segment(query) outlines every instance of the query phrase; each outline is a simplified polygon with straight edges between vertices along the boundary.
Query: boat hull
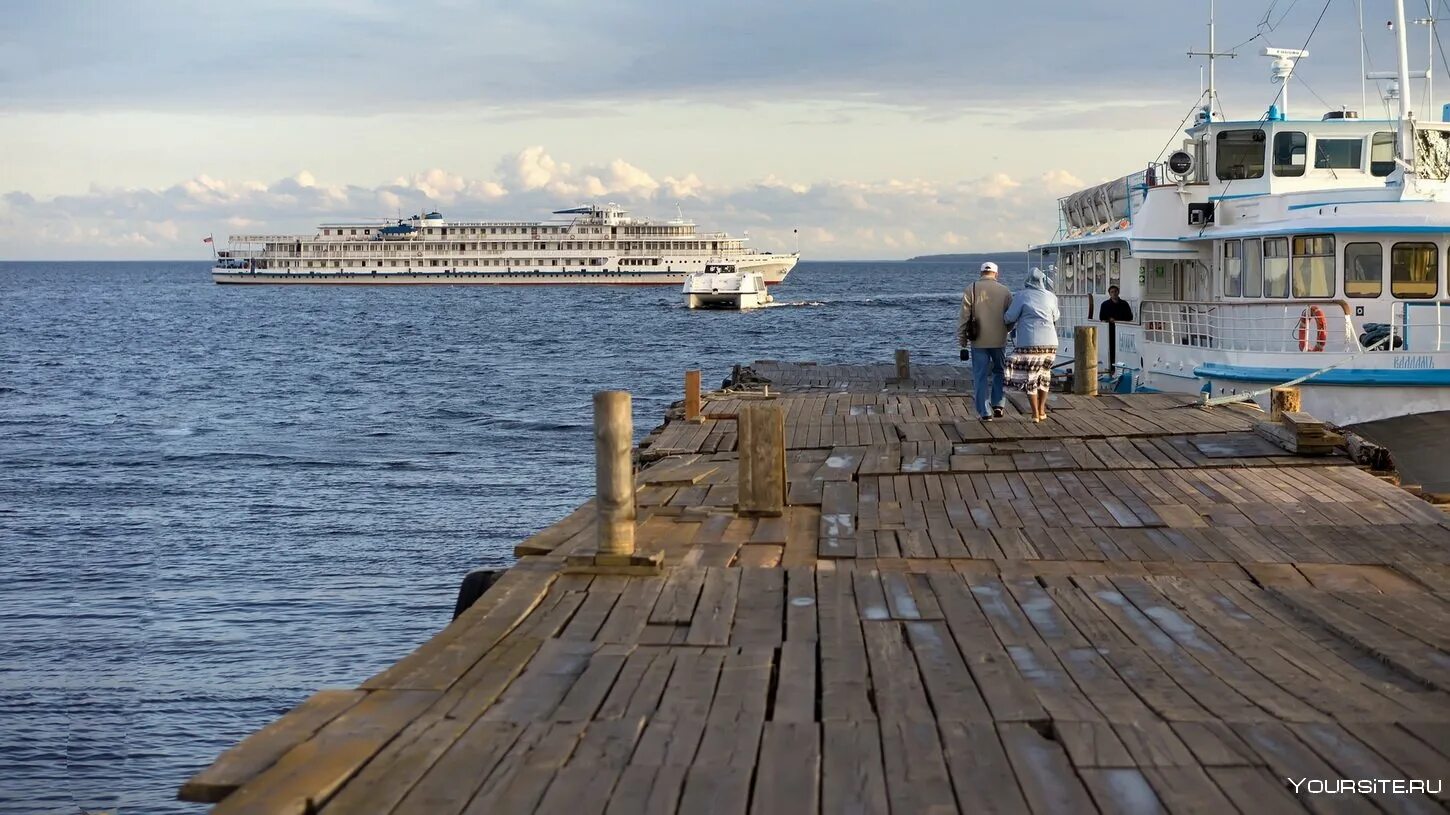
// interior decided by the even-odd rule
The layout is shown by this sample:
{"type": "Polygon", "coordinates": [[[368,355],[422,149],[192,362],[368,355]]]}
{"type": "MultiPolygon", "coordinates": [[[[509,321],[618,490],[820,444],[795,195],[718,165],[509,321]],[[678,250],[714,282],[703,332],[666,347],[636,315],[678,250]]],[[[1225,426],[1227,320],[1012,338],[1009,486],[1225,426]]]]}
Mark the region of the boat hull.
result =
{"type": "MultiPolygon", "coordinates": [[[[241,285],[270,285],[287,284],[320,285],[682,285],[689,276],[689,271],[656,271],[612,269],[567,271],[555,269],[482,271],[455,269],[402,270],[350,268],[289,271],[232,269],[219,267],[212,270],[213,281],[218,284],[241,285]]],[[[761,272],[767,284],[783,283],[798,260],[793,256],[772,256],[758,259],[735,259],[730,261],[743,271],[761,272]]]]}
{"type": "Polygon", "coordinates": [[[1418,484],[1427,492],[1450,493],[1450,409],[1351,425],[1349,429],[1390,451],[1403,484],[1418,484]]]}

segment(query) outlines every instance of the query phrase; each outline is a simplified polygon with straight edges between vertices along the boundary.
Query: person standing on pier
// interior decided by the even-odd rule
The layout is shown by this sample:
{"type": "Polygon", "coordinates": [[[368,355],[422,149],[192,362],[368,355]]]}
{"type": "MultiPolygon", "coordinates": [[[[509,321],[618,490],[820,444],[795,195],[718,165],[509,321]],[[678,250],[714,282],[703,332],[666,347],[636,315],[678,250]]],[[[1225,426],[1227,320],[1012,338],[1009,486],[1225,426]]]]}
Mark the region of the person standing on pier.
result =
{"type": "Polygon", "coordinates": [[[1056,297],[1045,274],[1039,269],[1033,268],[1023,291],[1017,293],[1005,315],[1006,322],[1014,326],[1014,350],[1007,367],[1007,378],[1015,386],[1026,392],[1034,412],[1033,422],[1041,422],[1047,418],[1047,401],[1051,383],[1051,371],[1056,358],[1058,340],[1056,323],[1061,317],[1056,297]]]}
{"type": "Polygon", "coordinates": [[[962,358],[966,360],[969,347],[973,379],[975,408],[980,418],[985,421],[1004,416],[1005,348],[1007,331],[1004,315],[1013,301],[1010,289],[998,281],[998,266],[990,261],[982,264],[979,278],[964,291],[957,327],[959,343],[963,350],[962,358]]]}

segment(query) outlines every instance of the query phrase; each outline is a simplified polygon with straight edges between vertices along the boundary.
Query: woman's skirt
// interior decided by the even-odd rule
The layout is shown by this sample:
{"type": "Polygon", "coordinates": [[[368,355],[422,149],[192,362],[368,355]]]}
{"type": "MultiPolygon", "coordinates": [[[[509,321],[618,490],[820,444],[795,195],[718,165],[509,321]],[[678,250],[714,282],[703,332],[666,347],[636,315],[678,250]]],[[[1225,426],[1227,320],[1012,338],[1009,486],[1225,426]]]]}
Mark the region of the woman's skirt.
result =
{"type": "Polygon", "coordinates": [[[1015,348],[1006,364],[1006,379],[1009,384],[1028,393],[1045,392],[1050,390],[1052,368],[1056,358],[1057,346],[1035,346],[1015,348]]]}

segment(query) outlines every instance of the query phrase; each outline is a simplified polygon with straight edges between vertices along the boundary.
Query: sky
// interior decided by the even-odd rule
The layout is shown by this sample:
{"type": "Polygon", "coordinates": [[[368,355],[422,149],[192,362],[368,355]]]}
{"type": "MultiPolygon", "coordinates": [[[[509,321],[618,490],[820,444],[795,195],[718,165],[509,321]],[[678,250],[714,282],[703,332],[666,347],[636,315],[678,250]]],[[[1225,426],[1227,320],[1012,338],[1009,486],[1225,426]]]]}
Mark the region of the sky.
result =
{"type": "MultiPolygon", "coordinates": [[[[1185,53],[1207,46],[1208,0],[1011,0],[698,0],[689,3],[636,0],[493,2],[486,0],[128,0],[6,0],[0,52],[0,259],[203,259],[207,234],[310,233],[323,221],[388,218],[434,208],[455,219],[540,219],[567,205],[616,202],[638,215],[691,218],[705,227],[746,234],[759,249],[800,249],[806,259],[887,259],[927,253],[1017,250],[1052,236],[1058,196],[1140,169],[1182,138],[1179,125],[1200,97],[1202,64],[1185,53]]],[[[1218,47],[1240,55],[1218,63],[1219,93],[1229,119],[1256,119],[1276,95],[1262,46],[1310,47],[1291,90],[1292,114],[1316,118],[1327,108],[1362,108],[1356,3],[1347,0],[1217,0],[1218,47]]],[[[1363,0],[1371,69],[1392,67],[1388,0],[1363,0]]],[[[1412,68],[1428,60],[1428,27],[1413,26],[1412,68]]],[[[1424,16],[1424,0],[1407,0],[1410,17],[1424,16]]],[[[1384,109],[1371,82],[1369,109],[1384,109]]]]}

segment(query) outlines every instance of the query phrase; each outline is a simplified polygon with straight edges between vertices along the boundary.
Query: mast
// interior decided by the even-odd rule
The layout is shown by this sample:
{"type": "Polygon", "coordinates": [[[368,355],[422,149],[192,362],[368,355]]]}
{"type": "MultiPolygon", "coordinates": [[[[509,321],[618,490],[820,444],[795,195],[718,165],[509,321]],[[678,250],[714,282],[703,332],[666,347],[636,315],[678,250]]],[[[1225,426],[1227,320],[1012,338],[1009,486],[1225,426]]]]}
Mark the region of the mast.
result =
{"type": "Polygon", "coordinates": [[[1232,52],[1216,52],[1215,0],[1209,0],[1208,43],[1208,49],[1205,53],[1191,50],[1187,52],[1189,57],[1202,56],[1207,58],[1207,89],[1209,119],[1212,120],[1214,103],[1217,102],[1216,85],[1215,60],[1219,57],[1233,58],[1237,55],[1232,52]]]}
{"type": "Polygon", "coordinates": [[[1398,145],[1401,159],[1404,163],[1406,176],[1414,176],[1414,169],[1411,124],[1413,120],[1413,113],[1410,107],[1408,51],[1405,23],[1404,0],[1395,0],[1395,20],[1397,51],[1397,80],[1400,88],[1399,101],[1398,145]]]}
{"type": "Polygon", "coordinates": [[[1361,62],[1360,72],[1361,94],[1362,98],[1361,107],[1361,115],[1368,116],[1369,112],[1367,104],[1366,47],[1364,32],[1363,7],[1363,0],[1356,0],[1358,14],[1360,63],[1361,62]]]}

